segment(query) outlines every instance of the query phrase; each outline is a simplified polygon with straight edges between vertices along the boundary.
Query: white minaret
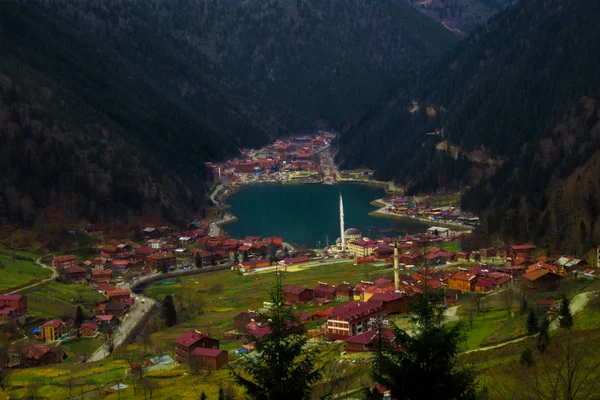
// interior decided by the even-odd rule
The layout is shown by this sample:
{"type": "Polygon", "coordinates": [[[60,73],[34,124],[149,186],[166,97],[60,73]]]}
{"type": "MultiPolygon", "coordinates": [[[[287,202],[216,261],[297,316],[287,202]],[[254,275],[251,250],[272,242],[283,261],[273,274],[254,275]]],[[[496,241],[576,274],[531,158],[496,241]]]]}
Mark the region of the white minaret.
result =
{"type": "Polygon", "coordinates": [[[344,227],[344,216],[343,205],[343,201],[341,193],[340,194],[340,223],[341,243],[341,248],[342,252],[345,251],[345,246],[344,227]]]}

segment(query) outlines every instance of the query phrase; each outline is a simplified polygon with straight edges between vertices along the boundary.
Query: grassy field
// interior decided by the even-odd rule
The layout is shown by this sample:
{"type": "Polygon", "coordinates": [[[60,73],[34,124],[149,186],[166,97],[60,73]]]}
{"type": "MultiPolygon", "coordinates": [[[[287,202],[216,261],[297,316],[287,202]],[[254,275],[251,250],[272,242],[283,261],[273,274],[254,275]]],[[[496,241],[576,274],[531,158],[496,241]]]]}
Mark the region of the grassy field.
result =
{"type": "MultiPolygon", "coordinates": [[[[494,344],[515,338],[525,334],[525,316],[516,315],[510,319],[507,310],[495,310],[493,311],[488,311],[477,316],[474,311],[471,324],[469,315],[462,315],[460,322],[464,325],[467,338],[463,348],[465,350],[474,349],[480,347],[494,344]]],[[[451,321],[450,326],[457,323],[451,321]]]]}
{"type": "Polygon", "coordinates": [[[55,282],[50,282],[47,284],[30,289],[23,292],[28,298],[28,304],[29,314],[44,319],[63,316],[74,317],[77,306],[81,305],[84,310],[90,312],[102,301],[106,299],[105,297],[88,286],[72,285],[68,285],[55,282]]]}
{"type": "MultiPolygon", "coordinates": [[[[170,342],[177,336],[191,329],[197,329],[203,332],[209,332],[221,340],[224,333],[233,328],[233,317],[242,311],[255,310],[263,307],[263,301],[268,300],[268,292],[274,281],[274,273],[240,276],[231,271],[226,270],[217,272],[182,278],[181,283],[176,285],[160,286],[152,286],[145,292],[150,296],[162,301],[166,295],[178,295],[185,299],[194,296],[200,296],[205,304],[204,313],[165,331],[157,332],[152,335],[152,342],[170,342]]],[[[284,281],[284,285],[292,285],[312,287],[316,286],[319,281],[334,284],[340,284],[344,281],[356,284],[365,279],[375,279],[380,276],[394,277],[392,271],[386,271],[384,266],[361,265],[355,266],[350,262],[328,266],[321,266],[286,274],[284,281]]],[[[229,348],[237,348],[242,344],[239,340],[224,344],[229,348]]],[[[308,311],[314,311],[316,307],[304,307],[308,311]]],[[[320,308],[326,308],[331,305],[327,305],[320,308]]]]}
{"type": "MultiPolygon", "coordinates": [[[[0,280],[0,291],[6,291],[13,288],[17,288],[24,285],[48,278],[52,275],[51,271],[43,268],[31,261],[19,260],[12,261],[12,256],[4,254],[4,250],[0,255],[0,262],[2,266],[0,269],[0,275],[3,277],[0,280]]],[[[32,255],[32,260],[35,256],[34,254],[19,252],[19,255],[28,257],[32,255]]]]}

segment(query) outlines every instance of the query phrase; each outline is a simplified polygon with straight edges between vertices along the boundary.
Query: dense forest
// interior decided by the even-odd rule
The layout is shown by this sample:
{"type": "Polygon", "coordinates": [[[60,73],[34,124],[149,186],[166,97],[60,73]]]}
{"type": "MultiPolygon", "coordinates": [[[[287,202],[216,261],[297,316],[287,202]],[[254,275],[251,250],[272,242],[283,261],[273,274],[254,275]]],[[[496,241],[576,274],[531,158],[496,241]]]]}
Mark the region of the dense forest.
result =
{"type": "Polygon", "coordinates": [[[491,17],[511,4],[515,0],[408,0],[404,0],[413,5],[419,11],[432,18],[440,21],[448,29],[460,35],[467,35],[476,28],[483,24],[491,17]]]}
{"type": "MultiPolygon", "coordinates": [[[[594,119],[581,111],[600,96],[600,83],[596,75],[600,62],[597,55],[600,44],[600,32],[595,26],[600,14],[600,4],[591,0],[522,0],[493,18],[463,41],[441,61],[399,92],[383,107],[371,111],[340,140],[341,150],[340,160],[345,166],[366,165],[375,167],[379,178],[396,180],[410,185],[410,192],[433,190],[440,187],[451,188],[471,187],[463,198],[463,208],[478,212],[490,212],[487,227],[492,232],[502,231],[507,239],[547,241],[566,233],[559,245],[560,250],[577,250],[582,253],[600,239],[594,217],[583,222],[581,213],[565,213],[564,202],[574,201],[571,195],[562,194],[558,201],[550,201],[567,178],[596,156],[594,119]],[[582,237],[586,237],[586,246],[577,245],[582,237]],[[560,134],[566,125],[569,134],[560,134]],[[548,162],[550,153],[556,158],[548,162]]],[[[579,187],[588,195],[595,196],[588,186],[579,187]]],[[[588,166],[588,178],[595,180],[588,166]]]]}
{"type": "Polygon", "coordinates": [[[398,71],[416,70],[457,40],[453,34],[404,3],[355,0],[346,6],[332,1],[175,1],[157,0],[142,2],[114,1],[1,1],[0,17],[0,224],[42,226],[52,219],[100,221],[142,216],[175,222],[184,221],[203,209],[209,184],[204,162],[232,156],[242,147],[261,146],[276,137],[314,128],[320,118],[340,125],[355,117],[366,103],[380,101],[398,71]]]}

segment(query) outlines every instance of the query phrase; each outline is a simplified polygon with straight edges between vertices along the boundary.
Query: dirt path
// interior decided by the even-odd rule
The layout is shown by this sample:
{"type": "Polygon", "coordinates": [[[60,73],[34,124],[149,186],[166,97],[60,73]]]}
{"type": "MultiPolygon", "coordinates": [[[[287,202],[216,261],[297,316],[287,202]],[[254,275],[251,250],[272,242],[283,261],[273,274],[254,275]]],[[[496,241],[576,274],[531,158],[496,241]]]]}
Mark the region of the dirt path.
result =
{"type": "Polygon", "coordinates": [[[40,267],[51,270],[52,274],[50,278],[48,278],[36,283],[20,288],[7,293],[8,294],[15,294],[28,289],[39,286],[51,281],[55,280],[55,279],[58,275],[55,269],[47,266],[41,262],[41,257],[35,260],[36,265],[37,263],[40,267]]]}
{"type": "MultiPolygon", "coordinates": [[[[585,292],[577,295],[573,298],[571,302],[569,307],[572,315],[574,315],[582,310],[588,303],[592,297],[594,292],[585,292]]],[[[524,336],[519,338],[507,341],[494,345],[482,347],[466,351],[460,354],[468,354],[473,352],[493,350],[494,349],[506,346],[507,345],[520,342],[525,340],[531,336],[524,336]]],[[[556,317],[551,323],[549,328],[550,332],[559,328],[559,321],[556,317]]]]}

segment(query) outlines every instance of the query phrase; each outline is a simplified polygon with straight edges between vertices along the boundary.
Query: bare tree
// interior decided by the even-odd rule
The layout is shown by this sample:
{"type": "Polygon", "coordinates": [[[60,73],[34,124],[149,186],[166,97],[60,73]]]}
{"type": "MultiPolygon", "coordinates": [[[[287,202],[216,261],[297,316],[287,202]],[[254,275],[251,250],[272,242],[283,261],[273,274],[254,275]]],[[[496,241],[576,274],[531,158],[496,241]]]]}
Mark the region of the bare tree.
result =
{"type": "Polygon", "coordinates": [[[537,353],[534,366],[522,366],[517,376],[518,383],[522,385],[533,398],[548,400],[578,400],[595,399],[600,388],[600,383],[598,379],[600,371],[600,362],[589,349],[586,343],[588,339],[585,333],[562,329],[560,335],[555,338],[552,343],[543,354],[537,353]]]}

